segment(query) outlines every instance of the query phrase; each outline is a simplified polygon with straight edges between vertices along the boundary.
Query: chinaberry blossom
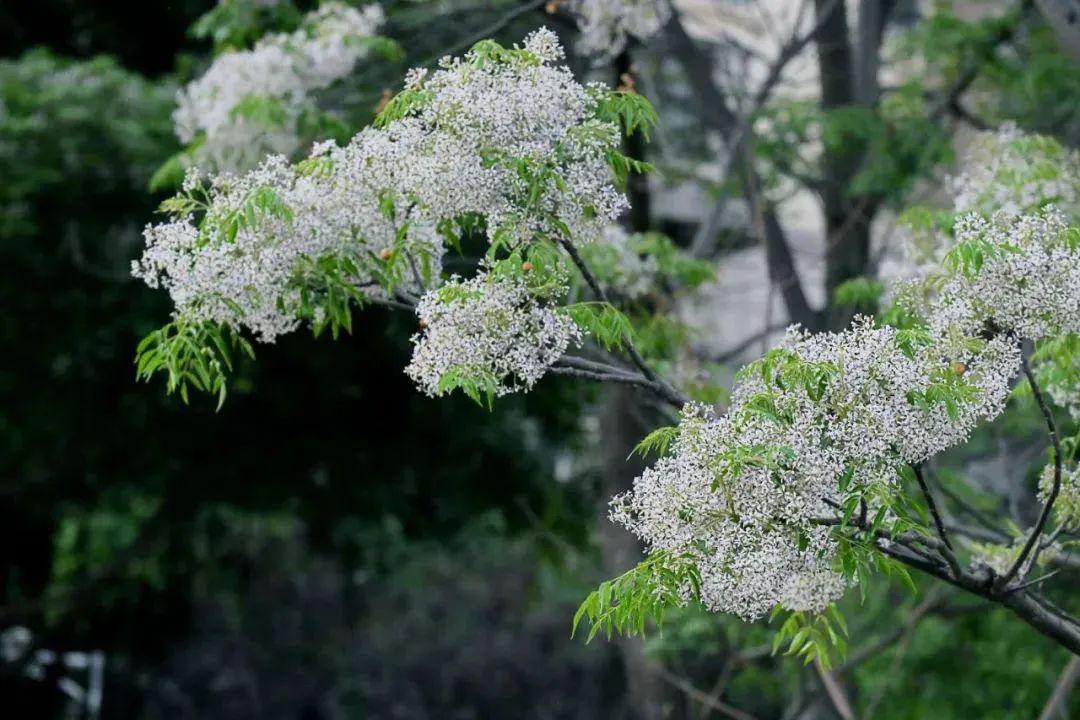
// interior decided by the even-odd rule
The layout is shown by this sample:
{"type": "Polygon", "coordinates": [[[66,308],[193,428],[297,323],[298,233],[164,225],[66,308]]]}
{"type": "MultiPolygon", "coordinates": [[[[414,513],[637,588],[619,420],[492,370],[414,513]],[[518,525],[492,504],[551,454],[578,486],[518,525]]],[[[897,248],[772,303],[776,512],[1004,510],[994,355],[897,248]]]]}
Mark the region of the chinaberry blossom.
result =
{"type": "Polygon", "coordinates": [[[708,609],[732,613],[747,619],[759,618],[777,604],[785,590],[802,575],[829,572],[835,549],[827,528],[812,525],[810,519],[816,509],[825,510],[817,497],[809,507],[794,483],[773,483],[766,468],[749,469],[729,479],[723,475],[733,464],[725,456],[747,435],[732,416],[717,417],[704,407],[691,405],[684,408],[678,437],[669,456],[661,459],[636,480],[632,491],[612,500],[612,519],[625,525],[646,543],[650,550],[670,553],[695,563],[700,579],[698,598],[708,609]]]}
{"type": "Polygon", "coordinates": [[[974,212],[987,216],[1000,212],[1015,214],[1034,212],[1049,204],[1055,204],[1075,215],[1080,214],[1080,154],[1076,150],[1066,149],[1050,138],[1022,133],[1014,124],[1006,124],[996,131],[977,134],[963,156],[961,172],[951,181],[954,198],[954,210],[959,214],[974,212]]]}
{"type": "MultiPolygon", "coordinates": [[[[974,214],[987,220],[997,215],[1011,216],[1038,215],[1052,206],[1057,209],[1054,214],[1073,224],[1080,219],[1080,153],[1063,147],[1051,138],[1023,133],[1010,123],[996,131],[977,133],[962,153],[957,174],[949,178],[948,186],[952,193],[952,210],[957,219],[974,214]]],[[[933,274],[961,238],[958,232],[942,232],[935,228],[921,228],[912,233],[904,247],[906,258],[901,275],[911,278],[933,274]]]]}
{"type": "MultiPolygon", "coordinates": [[[[834,536],[818,522],[854,498],[866,503],[868,513],[889,512],[903,470],[967,439],[975,426],[1000,414],[1020,366],[1021,340],[1071,342],[1080,331],[1080,236],[1053,202],[1067,202],[1075,215],[1078,182],[1076,157],[1050,141],[1024,137],[1009,128],[996,135],[981,136],[965,161],[966,173],[956,182],[958,219],[922,268],[926,276],[900,293],[900,302],[915,303],[917,321],[903,330],[859,319],[845,332],[810,334],[790,329],[782,346],[742,372],[727,413],[718,417],[700,407],[685,407],[673,450],[636,480],[632,491],[613,500],[613,518],[635,532],[653,550],[695,564],[701,587],[685,589],[710,608],[756,619],[777,605],[793,610],[819,612],[846,589],[834,536]]],[[[1005,573],[1019,554],[1020,545],[977,548],[974,561],[1005,573]]],[[[1059,361],[1046,385],[1056,401],[1076,400],[1075,377],[1059,361]]],[[[1059,502],[1062,523],[1075,523],[1077,471],[1066,470],[1059,502]]],[[[1049,494],[1051,471],[1040,482],[1043,499],[1049,494]]],[[[1071,355],[1072,344],[1057,354],[1071,355]]]]}
{"type": "MultiPolygon", "coordinates": [[[[365,178],[348,172],[329,173],[324,170],[346,153],[338,147],[311,160],[317,164],[300,169],[275,155],[245,175],[220,174],[205,191],[192,191],[192,207],[169,221],[147,227],[145,253],[133,266],[133,274],[153,286],[168,289],[178,313],[192,319],[246,327],[264,342],[295,329],[302,321],[303,296],[320,291],[316,262],[340,260],[348,282],[368,297],[386,297],[379,281],[386,282],[397,258],[410,266],[400,283],[417,291],[411,265],[426,279],[438,275],[443,249],[432,225],[421,220],[399,226],[381,210],[373,187],[364,184],[365,178]],[[195,212],[205,213],[197,223],[195,212]]],[[[351,149],[361,154],[362,145],[351,149]]]]}
{"type": "Polygon", "coordinates": [[[260,340],[270,341],[307,320],[323,320],[321,297],[344,289],[360,298],[411,302],[423,294],[417,313],[428,328],[419,338],[410,374],[427,393],[437,391],[440,373],[466,367],[496,378],[500,393],[531,385],[579,334],[571,322],[519,286],[489,275],[438,290],[444,241],[456,241],[458,232],[484,231],[500,252],[546,239],[586,244],[601,237],[627,203],[615,186],[606,155],[619,148],[619,128],[600,117],[601,88],[580,86],[566,68],[555,64],[564,53],[551,31],[539,30],[513,50],[482,42],[463,58],[444,60],[435,72],[410,71],[404,92],[389,106],[380,123],[361,131],[347,144],[317,143],[311,157],[295,166],[275,155],[247,173],[215,175],[205,187],[190,173],[181,194],[166,204],[173,218],[146,228],[146,250],[133,269],[136,276],[169,290],[179,316],[251,329],[260,340]],[[447,302],[448,292],[466,294],[459,302],[447,302]]]}
{"type": "Polygon", "coordinates": [[[1065,216],[1054,207],[1047,207],[1036,214],[1018,215],[1001,211],[988,218],[973,213],[961,217],[954,228],[955,244],[948,257],[946,274],[931,279],[937,289],[930,320],[941,333],[949,327],[966,334],[974,334],[987,327],[1001,329],[1024,339],[1039,340],[1053,336],[1080,332],[1080,234],[1068,225],[1065,216]]]}
{"type": "Polygon", "coordinates": [[[749,619],[760,617],[778,604],[793,610],[821,610],[840,595],[848,584],[835,567],[837,545],[819,519],[832,516],[845,491],[857,490],[865,497],[883,497],[896,491],[901,469],[965,440],[975,425],[1000,413],[1020,359],[1013,339],[1000,337],[950,348],[948,342],[913,341],[892,327],[878,327],[863,317],[843,332],[808,334],[792,328],[779,349],[745,371],[735,389],[731,406],[722,417],[695,406],[685,408],[674,450],[636,480],[632,491],[613,500],[613,518],[635,532],[651,549],[694,560],[701,579],[698,597],[707,607],[749,619]],[[939,390],[959,386],[958,401],[935,402],[939,390]]]}
{"type": "Polygon", "coordinates": [[[486,216],[489,237],[501,236],[514,241],[527,241],[538,234],[550,236],[569,233],[569,239],[579,243],[591,241],[628,207],[625,197],[614,187],[606,153],[618,147],[619,129],[595,116],[598,88],[581,86],[566,67],[555,64],[563,55],[554,33],[542,28],[527,37],[521,52],[510,55],[482,44],[462,58],[443,60],[439,69],[424,77],[412,75],[414,110],[396,129],[411,146],[408,171],[401,174],[397,194],[411,197],[441,218],[476,212],[486,216]]]}
{"type": "Polygon", "coordinates": [[[312,107],[311,94],[348,75],[369,50],[363,40],[373,35],[384,20],[383,11],[375,4],[359,9],[331,0],[305,16],[299,28],[292,33],[268,35],[249,50],[227,52],[217,57],[206,72],[179,91],[173,117],[175,130],[182,143],[197,143],[193,161],[208,170],[246,170],[269,154],[293,155],[300,147],[301,139],[298,124],[303,113],[312,107]]]}
{"type": "Polygon", "coordinates": [[[610,58],[623,51],[629,38],[644,41],[657,33],[670,18],[671,10],[667,0],[571,0],[567,5],[576,19],[581,35],[578,46],[584,54],[600,59],[610,58]]]}
{"type": "Polygon", "coordinates": [[[413,337],[414,353],[406,372],[429,397],[448,392],[446,378],[482,379],[496,396],[530,388],[569,347],[581,343],[581,332],[568,315],[549,302],[538,300],[523,280],[485,274],[469,280],[451,279],[442,288],[427,293],[416,307],[422,330],[413,337]]]}

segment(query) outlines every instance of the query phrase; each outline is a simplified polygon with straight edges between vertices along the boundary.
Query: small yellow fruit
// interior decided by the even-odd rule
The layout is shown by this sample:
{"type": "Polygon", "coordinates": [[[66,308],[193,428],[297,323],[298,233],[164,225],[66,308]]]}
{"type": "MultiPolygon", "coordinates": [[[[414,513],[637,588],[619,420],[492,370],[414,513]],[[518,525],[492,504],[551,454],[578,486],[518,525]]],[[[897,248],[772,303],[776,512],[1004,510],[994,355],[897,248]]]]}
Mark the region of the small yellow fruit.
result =
{"type": "Polygon", "coordinates": [[[385,261],[390,259],[393,254],[392,250],[388,248],[383,248],[378,254],[379,258],[385,261]]]}
{"type": "Polygon", "coordinates": [[[963,376],[966,372],[968,368],[966,364],[960,361],[955,361],[952,366],[953,372],[958,376],[963,376]]]}
{"type": "Polygon", "coordinates": [[[521,269],[525,272],[528,272],[534,269],[533,263],[527,261],[522,263],[521,269]]]}

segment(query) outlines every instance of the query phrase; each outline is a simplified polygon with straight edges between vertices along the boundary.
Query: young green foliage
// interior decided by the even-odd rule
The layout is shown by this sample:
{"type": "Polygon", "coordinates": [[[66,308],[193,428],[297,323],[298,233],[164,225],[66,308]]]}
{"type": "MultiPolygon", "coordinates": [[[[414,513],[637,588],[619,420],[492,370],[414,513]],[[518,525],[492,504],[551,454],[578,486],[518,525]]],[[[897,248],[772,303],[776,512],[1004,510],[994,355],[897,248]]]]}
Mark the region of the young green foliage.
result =
{"type": "Polygon", "coordinates": [[[634,568],[613,580],[605,581],[589,594],[579,607],[573,618],[571,635],[574,636],[583,620],[589,621],[589,631],[586,642],[590,641],[599,633],[604,633],[609,639],[615,634],[632,636],[645,634],[648,625],[653,622],[659,629],[662,625],[666,610],[685,604],[687,596],[696,596],[701,581],[693,564],[657,551],[634,568]]]}
{"type": "Polygon", "coordinates": [[[226,325],[200,321],[191,321],[178,316],[171,322],[147,335],[137,346],[135,361],[138,379],[147,381],[157,372],[166,373],[166,393],[179,392],[185,404],[189,401],[189,385],[199,391],[218,395],[218,410],[224,403],[227,393],[227,374],[234,370],[234,358],[239,352],[254,359],[254,352],[250,343],[226,325]]]}

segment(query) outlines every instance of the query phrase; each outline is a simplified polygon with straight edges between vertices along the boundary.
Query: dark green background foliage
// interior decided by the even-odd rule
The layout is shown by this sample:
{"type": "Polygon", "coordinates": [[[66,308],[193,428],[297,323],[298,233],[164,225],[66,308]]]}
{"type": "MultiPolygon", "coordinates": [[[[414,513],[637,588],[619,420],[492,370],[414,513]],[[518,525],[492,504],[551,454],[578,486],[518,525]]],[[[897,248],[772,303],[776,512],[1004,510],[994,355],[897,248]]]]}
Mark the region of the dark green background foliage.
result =
{"type": "MultiPolygon", "coordinates": [[[[203,50],[182,32],[208,4],[139,4],[139,10],[44,3],[39,17],[3,18],[4,50],[48,44],[0,61],[0,257],[6,274],[0,290],[0,343],[5,349],[0,376],[0,567],[5,569],[0,624],[31,626],[45,648],[106,650],[111,662],[105,716],[138,717],[144,702],[159,702],[155,673],[166,679],[207,622],[252,626],[247,642],[270,643],[287,611],[319,619],[319,599],[277,608],[258,586],[287,586],[313,567],[332,574],[339,587],[364,596],[343,627],[327,626],[328,638],[305,638],[304,651],[327,657],[345,630],[370,670],[372,659],[397,655],[401,667],[378,688],[360,690],[351,701],[393,705],[393,688],[418,682],[414,671],[444,624],[405,623],[392,601],[367,597],[370,582],[381,596],[410,592],[454,620],[458,634],[472,635],[487,598],[458,599],[447,589],[421,592],[443,581],[434,577],[380,583],[353,577],[378,577],[415,556],[418,561],[465,563],[432,539],[465,535],[488,538],[488,553],[474,551],[473,586],[506,569],[518,533],[539,523],[576,543],[582,538],[581,518],[593,514],[592,492],[550,483],[553,451],[571,440],[577,401],[564,385],[549,380],[533,398],[506,401],[494,415],[463,399],[434,401],[417,395],[401,371],[408,358],[411,322],[376,309],[357,315],[353,335],[335,343],[301,334],[258,349],[259,361],[244,367],[227,407],[217,414],[203,397],[186,407],[157,386],[134,383],[133,350],[139,339],[169,315],[168,298],[128,277],[128,265],[141,249],[141,231],[160,199],[145,190],[150,176],[177,148],[170,121],[176,84],[163,76],[179,53],[203,50]],[[382,646],[364,647],[362,628],[384,628],[382,646]],[[466,532],[472,517],[494,512],[495,526],[466,532]],[[416,660],[400,653],[402,642],[415,645],[416,660]],[[232,606],[223,618],[216,615],[218,602],[232,606]]],[[[536,566],[555,557],[551,548],[521,549],[508,575],[529,589],[536,566]]],[[[547,633],[565,637],[564,607],[546,609],[547,633]]],[[[492,611],[509,623],[535,591],[492,611]]],[[[342,669],[319,666],[306,680],[324,685],[342,669]]],[[[282,667],[298,660],[267,647],[263,662],[282,667]]],[[[298,690],[277,716],[295,718],[305,694],[298,690]]],[[[455,691],[413,702],[453,707],[455,691]]],[[[41,707],[26,706],[26,717],[40,717],[41,707]]],[[[210,695],[204,712],[218,711],[210,695]]]]}
{"type": "MultiPolygon", "coordinates": [[[[300,332],[256,349],[258,360],[242,364],[220,413],[211,398],[166,397],[161,383],[137,384],[132,360],[138,340],[168,319],[169,299],[128,276],[161,196],[146,190],[151,175],[179,150],[170,120],[176,88],[203,69],[213,45],[248,43],[266,24],[287,25],[290,17],[259,18],[234,33],[204,20],[202,38],[187,31],[214,3],[209,0],[128,3],[47,1],[0,6],[0,316],[0,628],[26,625],[42,648],[107,652],[104,718],[638,718],[658,706],[671,718],[717,717],[678,684],[688,682],[759,718],[781,718],[805,700],[804,717],[834,717],[805,698],[816,677],[795,660],[769,654],[775,628],[687,609],[670,615],[662,633],[611,643],[570,640],[570,619],[587,589],[640,559],[632,538],[604,520],[606,500],[637,467],[622,460],[649,428],[608,436],[600,449],[582,439],[582,408],[597,403],[604,428],[629,425],[621,399],[548,377],[530,395],[501,399],[492,413],[461,397],[433,400],[418,395],[402,372],[414,320],[372,308],[356,314],[352,333],[335,342],[300,332]],[[556,463],[572,453],[586,465],[567,482],[556,482],[556,463]],[[620,482],[606,477],[603,463],[619,468],[620,482]]],[[[1036,717],[1068,657],[1007,613],[917,577],[918,593],[884,579],[844,600],[852,664],[838,658],[838,672],[864,716],[900,720],[1036,717]]],[[[774,123],[753,142],[766,193],[780,193],[808,136],[860,156],[843,192],[902,207],[907,190],[950,157],[948,135],[940,120],[926,120],[924,87],[894,88],[880,108],[775,102],[761,110],[774,123]]],[[[993,125],[1008,118],[1076,144],[1080,75],[1039,23],[1031,23],[1013,52],[994,54],[982,70],[970,110],[993,125]]],[[[363,86],[338,97],[357,125],[369,119],[384,88],[398,88],[403,68],[458,51],[514,3],[435,3],[389,2],[387,34],[401,43],[407,57],[366,67],[363,86]]],[[[941,78],[954,77],[1004,21],[965,23],[944,11],[924,20],[909,42],[941,78]]],[[[675,149],[702,158],[703,107],[660,50],[638,60],[672,81],[654,89],[662,126],[675,149]]],[[[63,704],[53,676],[36,683],[0,667],[0,716],[19,718],[60,717],[63,704]]],[[[939,474],[1005,447],[1029,446],[1038,418],[1032,406],[940,464],[939,474]]],[[[875,285],[857,281],[846,286],[847,304],[870,310],[879,295],[875,285]]],[[[497,39],[511,44],[546,17],[536,10],[502,29],[497,39]]],[[[970,497],[984,512],[1006,514],[1001,498],[970,497]]],[[[668,335],[659,326],[644,351],[663,355],[668,335]]]]}

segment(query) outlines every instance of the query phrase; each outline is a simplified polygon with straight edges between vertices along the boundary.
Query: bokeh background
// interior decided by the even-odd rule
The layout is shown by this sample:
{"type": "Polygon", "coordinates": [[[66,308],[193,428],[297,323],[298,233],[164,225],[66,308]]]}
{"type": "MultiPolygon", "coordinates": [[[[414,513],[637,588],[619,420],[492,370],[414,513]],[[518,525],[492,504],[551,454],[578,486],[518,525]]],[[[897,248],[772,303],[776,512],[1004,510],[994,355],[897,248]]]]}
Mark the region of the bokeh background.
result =
{"type": "MultiPolygon", "coordinates": [[[[159,383],[136,384],[132,359],[137,341],[169,316],[168,298],[130,278],[129,266],[165,192],[148,190],[149,179],[179,148],[170,120],[177,88],[207,65],[211,43],[188,32],[213,0],[126,3],[101,0],[41,0],[0,5],[0,567],[0,650],[27,645],[72,662],[0,664],[0,716],[14,718],[334,719],[837,718],[814,672],[770,652],[771,629],[687,609],[643,641],[570,638],[571,617],[589,588],[637,561],[634,539],[606,521],[606,501],[633,477],[638,466],[626,456],[647,425],[631,397],[548,377],[529,395],[502,400],[492,413],[460,397],[433,401],[417,394],[401,371],[409,356],[413,321],[375,308],[356,315],[353,333],[335,342],[298,333],[258,349],[258,362],[244,365],[225,408],[166,396],[159,383]]],[[[685,308],[726,373],[790,318],[773,292],[746,208],[724,203],[708,102],[676,56],[693,42],[704,71],[737,88],[754,56],[771,53],[758,5],[780,23],[793,2],[677,2],[692,38],[666,39],[631,50],[638,86],[656,105],[663,122],[645,152],[661,172],[639,192],[636,224],[662,230],[687,247],[708,233],[720,280],[685,308]]],[[[878,138],[859,116],[840,126],[879,170],[860,180],[899,204],[909,191],[932,197],[965,131],[1010,119],[1074,146],[1080,137],[1080,74],[1041,16],[1010,2],[928,3],[899,0],[888,25],[897,66],[917,55],[929,70],[919,91],[933,94],[978,59],[975,105],[940,118],[912,120],[908,136],[878,138]],[[1020,28],[1005,49],[981,50],[1006,21],[1020,28]]],[[[848,601],[854,650],[838,672],[864,718],[1037,718],[1069,658],[1007,614],[920,581],[919,595],[886,583],[848,601]]],[[[387,2],[387,34],[402,43],[407,58],[362,69],[356,128],[409,66],[464,46],[498,22],[497,38],[510,43],[545,22],[573,43],[574,26],[536,4],[504,23],[511,2],[403,2],[387,2]]],[[[820,276],[821,210],[797,187],[780,206],[808,287],[820,276]]],[[[1032,426],[1019,422],[977,441],[957,462],[969,468],[1024,467],[1032,426]]],[[[809,142],[794,101],[778,108],[771,127],[785,127],[754,148],[779,189],[790,144],[809,142]]],[[[778,96],[816,101],[816,67],[810,50],[786,75],[778,96]]],[[[1031,493],[1009,498],[989,485],[972,503],[1030,511],[1031,493]]],[[[614,83],[621,69],[570,56],[580,73],[614,83]]],[[[889,238],[888,201],[874,237],[889,238]]],[[[811,288],[808,299],[819,311],[832,300],[811,288]]]]}

